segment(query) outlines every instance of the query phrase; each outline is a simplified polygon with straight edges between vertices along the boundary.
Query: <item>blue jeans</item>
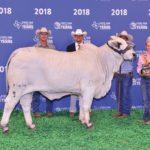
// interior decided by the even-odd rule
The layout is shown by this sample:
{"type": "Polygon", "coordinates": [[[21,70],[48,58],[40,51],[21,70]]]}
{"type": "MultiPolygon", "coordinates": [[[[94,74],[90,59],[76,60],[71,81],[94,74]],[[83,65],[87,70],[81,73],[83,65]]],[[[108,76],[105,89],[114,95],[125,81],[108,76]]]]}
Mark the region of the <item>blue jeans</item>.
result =
{"type": "Polygon", "coordinates": [[[78,96],[74,95],[71,95],[70,98],[70,107],[69,111],[72,112],[76,113],[77,112],[77,108],[78,96]]]}
{"type": "Polygon", "coordinates": [[[141,80],[141,87],[142,97],[144,105],[144,111],[143,120],[146,121],[150,121],[150,77],[142,77],[141,80]]]}
{"type": "MultiPolygon", "coordinates": [[[[32,108],[33,106],[33,112],[40,112],[40,108],[41,98],[42,94],[41,96],[40,92],[34,92],[33,97],[32,108]]],[[[46,99],[46,112],[53,112],[53,101],[48,100],[45,96],[44,98],[46,99]]]]}
{"type": "Polygon", "coordinates": [[[119,113],[123,114],[130,115],[132,103],[130,95],[130,92],[132,84],[132,80],[133,76],[131,75],[119,75],[115,77],[116,79],[116,92],[117,100],[120,99],[120,101],[118,101],[118,109],[119,113]]]}

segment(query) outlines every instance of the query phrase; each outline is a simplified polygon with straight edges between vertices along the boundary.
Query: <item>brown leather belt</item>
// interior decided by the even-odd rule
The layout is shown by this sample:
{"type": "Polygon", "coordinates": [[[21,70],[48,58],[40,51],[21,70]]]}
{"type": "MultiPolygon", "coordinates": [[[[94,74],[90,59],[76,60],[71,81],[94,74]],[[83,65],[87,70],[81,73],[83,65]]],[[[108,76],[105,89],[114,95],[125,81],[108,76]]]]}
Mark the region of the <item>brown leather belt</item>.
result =
{"type": "Polygon", "coordinates": [[[124,76],[122,77],[130,76],[128,77],[133,76],[133,72],[129,72],[127,73],[120,73],[122,74],[118,73],[115,73],[115,76],[124,76]]]}
{"type": "Polygon", "coordinates": [[[146,79],[150,79],[150,76],[143,76],[142,78],[146,79]]]}

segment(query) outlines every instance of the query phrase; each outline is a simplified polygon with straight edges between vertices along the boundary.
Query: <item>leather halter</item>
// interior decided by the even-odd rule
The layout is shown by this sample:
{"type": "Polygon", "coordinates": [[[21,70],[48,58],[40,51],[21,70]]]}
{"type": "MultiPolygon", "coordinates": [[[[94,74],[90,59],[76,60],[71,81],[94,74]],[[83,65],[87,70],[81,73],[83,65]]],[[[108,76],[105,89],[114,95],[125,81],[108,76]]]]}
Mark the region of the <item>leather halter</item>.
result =
{"type": "Polygon", "coordinates": [[[122,54],[123,54],[128,50],[130,49],[125,48],[124,50],[118,51],[120,50],[113,48],[115,47],[110,46],[108,42],[107,41],[107,46],[112,49],[116,52],[121,55],[122,54]]]}

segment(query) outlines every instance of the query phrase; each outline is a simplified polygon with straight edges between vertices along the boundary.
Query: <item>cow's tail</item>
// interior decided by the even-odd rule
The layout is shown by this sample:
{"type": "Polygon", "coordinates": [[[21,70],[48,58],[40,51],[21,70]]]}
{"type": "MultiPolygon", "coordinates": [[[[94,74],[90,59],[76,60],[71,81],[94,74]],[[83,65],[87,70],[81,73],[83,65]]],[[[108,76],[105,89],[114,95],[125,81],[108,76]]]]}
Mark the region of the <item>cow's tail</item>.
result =
{"type": "Polygon", "coordinates": [[[6,82],[5,81],[6,85],[6,90],[8,96],[9,87],[8,84],[7,73],[8,75],[8,71],[7,67],[8,68],[6,63],[6,72],[5,70],[6,74],[6,80],[5,78],[6,82]]]}
{"type": "Polygon", "coordinates": [[[6,88],[7,96],[9,91],[8,78],[8,68],[11,61],[10,57],[11,58],[10,56],[9,58],[6,65],[6,72],[5,70],[6,74],[6,80],[5,78],[6,82],[5,81],[6,84],[6,88]]]}
{"type": "Polygon", "coordinates": [[[18,49],[14,51],[10,56],[6,64],[6,72],[5,70],[6,74],[6,80],[5,78],[6,82],[6,86],[7,96],[9,91],[8,77],[9,64],[10,64],[13,57],[17,54],[20,49],[18,49]]]}

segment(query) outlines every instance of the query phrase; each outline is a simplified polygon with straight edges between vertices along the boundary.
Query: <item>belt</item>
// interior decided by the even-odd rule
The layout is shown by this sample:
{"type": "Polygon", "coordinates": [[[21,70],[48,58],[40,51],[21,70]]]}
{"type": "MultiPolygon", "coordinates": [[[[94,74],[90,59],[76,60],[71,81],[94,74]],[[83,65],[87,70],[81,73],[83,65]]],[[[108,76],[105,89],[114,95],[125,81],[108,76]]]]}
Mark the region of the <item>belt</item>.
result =
{"type": "Polygon", "coordinates": [[[144,76],[141,78],[146,79],[150,79],[150,76],[144,76]]]}
{"type": "Polygon", "coordinates": [[[133,72],[130,72],[126,73],[115,73],[115,76],[123,76],[124,77],[128,76],[130,76],[128,77],[133,76],[133,72]]]}

